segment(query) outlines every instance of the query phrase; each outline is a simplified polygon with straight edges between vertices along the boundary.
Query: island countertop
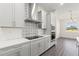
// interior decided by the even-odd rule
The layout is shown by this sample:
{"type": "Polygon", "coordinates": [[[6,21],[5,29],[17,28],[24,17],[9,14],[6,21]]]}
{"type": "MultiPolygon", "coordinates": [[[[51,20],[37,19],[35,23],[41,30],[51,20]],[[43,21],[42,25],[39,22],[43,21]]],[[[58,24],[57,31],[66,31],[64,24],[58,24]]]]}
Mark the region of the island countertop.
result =
{"type": "Polygon", "coordinates": [[[19,39],[7,40],[0,41],[0,49],[1,49],[15,45],[21,44],[24,43],[29,43],[30,41],[30,40],[23,38],[17,38],[19,39]]]}

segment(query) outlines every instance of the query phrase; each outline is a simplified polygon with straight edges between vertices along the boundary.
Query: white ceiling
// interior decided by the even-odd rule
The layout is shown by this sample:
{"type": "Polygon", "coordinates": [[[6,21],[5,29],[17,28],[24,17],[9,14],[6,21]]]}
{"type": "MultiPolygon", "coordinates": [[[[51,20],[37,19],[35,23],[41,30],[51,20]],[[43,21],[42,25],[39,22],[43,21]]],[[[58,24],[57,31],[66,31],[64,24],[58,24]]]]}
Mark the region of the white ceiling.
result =
{"type": "Polygon", "coordinates": [[[56,16],[61,17],[59,18],[64,17],[65,17],[69,15],[69,11],[72,10],[73,14],[78,16],[79,18],[78,14],[79,16],[79,3],[65,3],[62,5],[59,4],[61,3],[38,3],[38,5],[46,10],[51,11],[57,10],[56,11],[56,16]]]}
{"type": "Polygon", "coordinates": [[[37,3],[39,6],[49,11],[51,11],[55,9],[58,10],[62,9],[62,10],[66,9],[64,10],[71,10],[69,9],[74,10],[75,8],[78,9],[79,9],[79,3],[65,3],[62,5],[59,4],[61,3],[37,3]]]}
{"type": "Polygon", "coordinates": [[[60,5],[59,3],[37,3],[39,6],[48,11],[53,11],[57,9],[60,5]]]}

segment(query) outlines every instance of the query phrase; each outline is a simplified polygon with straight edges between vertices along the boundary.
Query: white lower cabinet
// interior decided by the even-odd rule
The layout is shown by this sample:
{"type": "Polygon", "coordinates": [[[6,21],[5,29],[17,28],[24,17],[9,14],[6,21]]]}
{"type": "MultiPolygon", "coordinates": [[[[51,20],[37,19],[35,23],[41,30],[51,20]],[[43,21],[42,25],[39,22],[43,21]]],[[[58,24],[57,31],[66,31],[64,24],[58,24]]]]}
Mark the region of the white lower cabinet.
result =
{"type": "Polygon", "coordinates": [[[44,51],[44,39],[39,39],[31,41],[31,56],[37,56],[43,53],[44,51]]]}
{"type": "Polygon", "coordinates": [[[8,55],[5,56],[20,56],[19,53],[20,52],[16,52],[8,55]]]}
{"type": "Polygon", "coordinates": [[[39,54],[39,49],[40,45],[39,40],[33,40],[35,41],[31,41],[31,56],[38,56],[39,54]]]}
{"type": "Polygon", "coordinates": [[[20,55],[23,56],[30,56],[30,44],[26,44],[22,46],[20,50],[20,55]]]}
{"type": "Polygon", "coordinates": [[[6,48],[0,51],[3,53],[0,53],[0,56],[19,56],[20,55],[19,51],[20,53],[19,48],[7,48],[9,49],[6,48]]]}
{"type": "Polygon", "coordinates": [[[48,37],[43,37],[39,39],[35,40],[32,40],[31,43],[31,56],[37,56],[41,54],[46,51],[46,50],[50,48],[50,36],[46,36],[48,37]]]}
{"type": "Polygon", "coordinates": [[[44,38],[45,40],[45,50],[49,49],[50,47],[50,43],[51,39],[50,36],[44,38]]]}
{"type": "Polygon", "coordinates": [[[25,44],[20,46],[14,47],[10,47],[0,50],[1,54],[0,52],[0,56],[30,56],[30,44],[25,44]]]}
{"type": "Polygon", "coordinates": [[[21,44],[9,47],[2,49],[0,49],[0,56],[39,56],[40,55],[48,49],[50,48],[50,36],[45,36],[47,37],[42,37],[37,39],[31,40],[30,41],[30,42],[23,44],[21,44]]]}
{"type": "Polygon", "coordinates": [[[8,52],[4,54],[1,54],[0,56],[19,56],[19,51],[15,52],[16,51],[10,51],[12,52],[8,52]]]}
{"type": "Polygon", "coordinates": [[[40,40],[40,45],[39,50],[39,54],[42,54],[45,50],[45,41],[42,37],[42,40],[40,40]]]}

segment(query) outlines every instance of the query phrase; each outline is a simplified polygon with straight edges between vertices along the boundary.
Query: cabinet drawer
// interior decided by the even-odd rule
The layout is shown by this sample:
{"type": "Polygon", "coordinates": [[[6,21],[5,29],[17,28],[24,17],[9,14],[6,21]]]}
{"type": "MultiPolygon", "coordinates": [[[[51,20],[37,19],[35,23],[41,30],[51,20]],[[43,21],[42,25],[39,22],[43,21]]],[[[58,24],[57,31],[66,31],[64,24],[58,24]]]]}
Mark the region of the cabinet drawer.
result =
{"type": "MultiPolygon", "coordinates": [[[[3,52],[1,53],[0,54],[0,56],[7,56],[12,55],[20,51],[20,47],[16,48],[6,49],[0,52],[3,52]]],[[[19,55],[19,54],[18,53],[18,55],[19,55]]]]}
{"type": "MultiPolygon", "coordinates": [[[[17,55],[15,54],[14,53],[20,52],[22,47],[24,44],[20,44],[18,45],[12,46],[1,49],[0,50],[0,56],[4,56],[9,55],[7,56],[12,55],[14,55],[12,54],[17,55]]],[[[21,55],[19,53],[17,54],[19,55],[21,55]]]]}

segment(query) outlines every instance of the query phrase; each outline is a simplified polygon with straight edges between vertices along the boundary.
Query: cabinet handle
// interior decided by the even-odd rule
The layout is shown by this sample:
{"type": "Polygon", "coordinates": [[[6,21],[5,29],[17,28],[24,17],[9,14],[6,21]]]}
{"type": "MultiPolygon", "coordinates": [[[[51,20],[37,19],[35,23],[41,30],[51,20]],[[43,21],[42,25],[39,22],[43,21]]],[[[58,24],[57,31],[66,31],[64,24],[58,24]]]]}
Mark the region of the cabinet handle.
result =
{"type": "Polygon", "coordinates": [[[38,47],[40,47],[40,43],[38,43],[38,47]]]}

